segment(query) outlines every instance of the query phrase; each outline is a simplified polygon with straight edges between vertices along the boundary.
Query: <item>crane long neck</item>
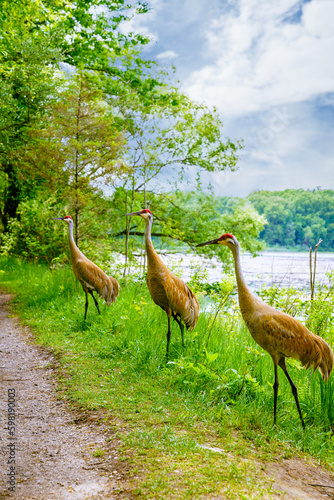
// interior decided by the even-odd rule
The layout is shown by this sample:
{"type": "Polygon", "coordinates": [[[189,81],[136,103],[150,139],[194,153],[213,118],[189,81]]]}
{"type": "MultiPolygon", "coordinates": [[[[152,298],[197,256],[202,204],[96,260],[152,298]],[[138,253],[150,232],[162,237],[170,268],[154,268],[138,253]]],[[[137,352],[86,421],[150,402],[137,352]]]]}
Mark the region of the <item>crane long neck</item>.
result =
{"type": "Polygon", "coordinates": [[[145,220],[145,245],[148,263],[148,265],[159,262],[161,261],[162,262],[158,255],[155,250],[151,239],[151,230],[153,222],[153,218],[151,217],[146,219],[145,220]]]}
{"type": "Polygon", "coordinates": [[[151,230],[153,222],[153,217],[148,217],[150,218],[145,219],[145,245],[148,258],[149,258],[150,254],[156,254],[153,245],[151,238],[151,230]]]}
{"type": "Polygon", "coordinates": [[[69,237],[69,241],[75,244],[73,234],[73,222],[70,222],[68,225],[68,231],[69,237]]]}
{"type": "Polygon", "coordinates": [[[238,290],[238,296],[240,309],[242,314],[246,313],[249,309],[251,305],[254,300],[254,296],[249,289],[244,278],[241,265],[240,254],[240,249],[239,245],[238,245],[231,248],[234,260],[235,272],[238,290]]]}
{"type": "Polygon", "coordinates": [[[69,243],[71,256],[73,258],[75,254],[76,254],[79,252],[81,253],[74,240],[73,233],[73,221],[68,224],[69,243]]]}

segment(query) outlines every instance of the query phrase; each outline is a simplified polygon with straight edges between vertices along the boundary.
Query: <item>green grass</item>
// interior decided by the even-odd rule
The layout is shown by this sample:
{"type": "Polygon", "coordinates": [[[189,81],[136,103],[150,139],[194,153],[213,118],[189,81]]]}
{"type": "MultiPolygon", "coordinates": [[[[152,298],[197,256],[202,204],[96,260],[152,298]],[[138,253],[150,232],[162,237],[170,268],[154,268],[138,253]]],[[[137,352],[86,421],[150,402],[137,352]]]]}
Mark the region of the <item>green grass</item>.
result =
{"type": "MultiPolygon", "coordinates": [[[[228,498],[267,498],[272,495],[271,484],[262,473],[262,461],[308,454],[334,469],[333,433],[334,411],[332,407],[334,388],[332,378],[326,386],[317,372],[313,375],[309,386],[309,374],[296,362],[289,360],[289,372],[298,388],[301,406],[307,427],[303,432],[289,384],[280,370],[280,379],[277,429],[273,428],[273,365],[270,357],[255,344],[240,318],[225,312],[220,315],[213,328],[208,342],[208,314],[202,314],[194,332],[185,334],[186,348],[182,350],[180,332],[177,323],[172,324],[170,363],[165,362],[167,323],[165,313],[153,304],[144,283],[123,283],[116,303],[109,307],[100,301],[101,317],[90,299],[86,324],[84,320],[84,294],[69,268],[50,271],[46,267],[3,257],[0,261],[0,282],[3,288],[15,293],[14,308],[24,322],[32,327],[38,341],[60,354],[59,392],[77,405],[92,410],[104,410],[122,443],[122,457],[131,464],[131,489],[141,498],[210,498],[214,494],[223,494],[228,498]]],[[[97,449],[94,456],[103,456],[103,450],[97,449]]]]}

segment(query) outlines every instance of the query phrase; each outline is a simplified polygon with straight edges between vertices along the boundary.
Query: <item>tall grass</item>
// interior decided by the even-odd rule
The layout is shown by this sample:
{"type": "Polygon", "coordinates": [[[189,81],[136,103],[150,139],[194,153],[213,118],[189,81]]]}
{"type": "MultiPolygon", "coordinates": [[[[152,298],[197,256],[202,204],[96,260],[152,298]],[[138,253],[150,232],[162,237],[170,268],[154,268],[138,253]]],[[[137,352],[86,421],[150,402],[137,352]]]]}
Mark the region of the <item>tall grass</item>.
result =
{"type": "Polygon", "coordinates": [[[318,372],[311,375],[293,360],[288,360],[289,372],[298,389],[301,407],[307,426],[303,432],[289,383],[280,369],[279,374],[280,383],[278,399],[277,428],[273,427],[273,392],[274,370],[271,358],[253,340],[240,318],[229,311],[222,310],[211,329],[208,314],[202,313],[195,331],[185,333],[186,347],[182,349],[179,326],[173,323],[169,364],[165,362],[167,320],[164,312],[151,301],[145,282],[121,283],[120,294],[115,304],[109,307],[100,301],[101,316],[90,300],[87,321],[83,322],[85,297],[80,285],[76,282],[69,267],[51,271],[45,266],[8,258],[0,258],[0,281],[3,287],[16,294],[15,304],[23,320],[33,328],[40,342],[62,353],[63,373],[63,384],[70,398],[89,409],[108,408],[132,424],[147,442],[151,438],[145,425],[150,422],[159,425],[181,424],[191,428],[198,421],[216,424],[222,436],[231,428],[239,429],[246,440],[250,440],[264,450],[268,442],[273,449],[280,442],[288,454],[290,448],[308,452],[330,465],[334,465],[333,439],[334,411],[333,407],[334,383],[332,378],[325,385],[318,372]]]}

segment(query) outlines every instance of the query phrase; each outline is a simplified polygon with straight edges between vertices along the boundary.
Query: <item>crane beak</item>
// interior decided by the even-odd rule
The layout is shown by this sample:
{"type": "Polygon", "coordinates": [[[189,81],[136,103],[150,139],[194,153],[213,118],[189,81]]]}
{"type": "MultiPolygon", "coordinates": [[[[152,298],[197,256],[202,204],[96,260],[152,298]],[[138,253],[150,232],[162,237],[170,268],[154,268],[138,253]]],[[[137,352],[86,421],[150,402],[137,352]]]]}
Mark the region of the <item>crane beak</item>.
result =
{"type": "Polygon", "coordinates": [[[195,246],[197,247],[206,246],[204,245],[218,244],[218,242],[219,238],[215,238],[217,239],[212,240],[202,243],[201,243],[195,246]]]}
{"type": "Polygon", "coordinates": [[[137,212],[129,213],[125,214],[125,216],[140,215],[141,213],[141,211],[137,212]]]}
{"type": "Polygon", "coordinates": [[[61,217],[57,218],[52,218],[52,220],[63,220],[66,218],[64,217],[61,217]]]}

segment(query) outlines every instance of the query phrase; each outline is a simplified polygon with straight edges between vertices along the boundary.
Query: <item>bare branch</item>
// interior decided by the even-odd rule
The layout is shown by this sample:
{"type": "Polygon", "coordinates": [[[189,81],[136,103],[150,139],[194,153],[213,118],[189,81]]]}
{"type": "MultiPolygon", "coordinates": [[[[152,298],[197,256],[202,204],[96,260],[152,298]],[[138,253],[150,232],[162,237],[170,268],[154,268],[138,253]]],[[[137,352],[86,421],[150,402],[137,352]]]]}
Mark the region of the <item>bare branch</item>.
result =
{"type": "MultiPolygon", "coordinates": [[[[163,237],[179,241],[188,245],[191,249],[195,248],[193,243],[188,240],[175,236],[169,234],[161,233],[152,233],[153,238],[154,237],[163,237]]],[[[143,232],[134,231],[133,229],[138,226],[134,226],[130,231],[129,234],[131,235],[144,236],[145,233],[143,232]]],[[[113,237],[117,237],[121,236],[126,235],[126,229],[116,234],[112,235],[113,237]]]]}
{"type": "Polygon", "coordinates": [[[0,130],[1,133],[3,131],[9,129],[13,127],[19,127],[24,125],[30,122],[29,116],[25,121],[19,123],[15,123],[7,126],[1,129],[0,130]]]}
{"type": "Polygon", "coordinates": [[[185,213],[189,213],[188,212],[175,204],[169,199],[168,198],[169,203],[170,203],[176,208],[181,211],[185,213]]]}

